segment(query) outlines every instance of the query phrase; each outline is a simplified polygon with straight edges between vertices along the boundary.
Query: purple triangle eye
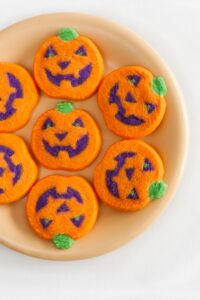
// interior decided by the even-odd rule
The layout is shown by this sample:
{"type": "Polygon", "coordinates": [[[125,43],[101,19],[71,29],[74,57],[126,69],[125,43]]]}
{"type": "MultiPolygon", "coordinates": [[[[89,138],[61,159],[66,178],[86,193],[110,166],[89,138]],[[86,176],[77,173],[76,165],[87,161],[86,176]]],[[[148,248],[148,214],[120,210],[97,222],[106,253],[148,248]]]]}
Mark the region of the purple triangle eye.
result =
{"type": "Polygon", "coordinates": [[[55,125],[51,119],[49,118],[47,118],[43,124],[42,126],[42,130],[44,130],[50,127],[56,126],[55,125]]]}
{"type": "Polygon", "coordinates": [[[143,168],[142,166],[142,171],[153,171],[154,169],[154,168],[150,160],[146,158],[144,161],[143,168]]]}
{"type": "Polygon", "coordinates": [[[45,58],[49,58],[57,55],[57,53],[53,46],[49,46],[46,51],[44,56],[45,58]]]}
{"type": "Polygon", "coordinates": [[[83,120],[82,122],[81,118],[77,118],[72,124],[73,126],[78,127],[84,127],[83,120]]]}
{"type": "Polygon", "coordinates": [[[147,114],[151,114],[156,108],[156,104],[151,103],[147,102],[145,104],[147,112],[149,113],[147,114]]]}
{"type": "Polygon", "coordinates": [[[130,192],[127,197],[127,199],[134,200],[140,199],[139,198],[137,192],[135,188],[133,188],[130,192]]]}
{"type": "Polygon", "coordinates": [[[136,100],[135,99],[130,92],[128,92],[125,99],[126,101],[132,103],[136,103],[136,100]]]}
{"type": "Polygon", "coordinates": [[[85,48],[83,47],[85,46],[80,46],[75,52],[76,55],[83,56],[87,56],[87,53],[85,48]]]}
{"type": "Polygon", "coordinates": [[[137,75],[130,75],[127,77],[130,82],[135,86],[137,86],[139,83],[141,79],[141,76],[137,75]]]}
{"type": "Polygon", "coordinates": [[[83,216],[85,215],[81,215],[77,216],[73,218],[71,218],[72,223],[77,227],[80,227],[85,217],[83,216]]]}
{"type": "Polygon", "coordinates": [[[52,222],[52,220],[46,218],[42,218],[41,220],[40,218],[40,223],[44,229],[48,228],[49,226],[52,222]]]}

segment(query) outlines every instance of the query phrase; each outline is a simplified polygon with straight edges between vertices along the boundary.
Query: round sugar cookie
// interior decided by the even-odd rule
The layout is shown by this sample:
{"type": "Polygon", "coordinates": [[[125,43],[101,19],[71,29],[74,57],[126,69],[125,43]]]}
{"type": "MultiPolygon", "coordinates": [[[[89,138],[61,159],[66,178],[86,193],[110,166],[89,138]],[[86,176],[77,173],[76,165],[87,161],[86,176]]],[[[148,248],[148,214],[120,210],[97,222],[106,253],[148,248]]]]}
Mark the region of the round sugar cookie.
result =
{"type": "Polygon", "coordinates": [[[122,140],[111,145],[106,152],[102,160],[95,169],[94,174],[94,187],[100,199],[108,205],[114,208],[124,211],[134,211],[142,209],[152,201],[163,197],[167,187],[166,183],[163,181],[164,167],[161,159],[155,150],[143,141],[135,140],[122,140]]]}
{"type": "Polygon", "coordinates": [[[55,98],[62,98],[80,101],[90,97],[96,90],[102,78],[104,70],[103,60],[101,55],[95,44],[88,38],[78,34],[76,30],[72,28],[61,28],[57,35],[48,38],[39,48],[36,53],[34,61],[34,76],[37,83],[41,90],[49,96],[55,98]]]}
{"type": "Polygon", "coordinates": [[[79,170],[84,168],[93,162],[93,161],[97,156],[101,147],[101,136],[99,128],[94,120],[86,111],[79,109],[74,109],[72,103],[66,102],[61,102],[56,105],[55,109],[51,109],[40,116],[37,120],[33,128],[31,142],[33,152],[35,156],[41,164],[48,168],[53,169],[79,170]]]}
{"type": "Polygon", "coordinates": [[[98,210],[98,202],[95,193],[89,183],[81,177],[77,176],[71,176],[51,175],[40,180],[34,185],[29,195],[26,206],[26,211],[29,222],[34,231],[42,238],[48,240],[52,240],[56,247],[60,249],[66,249],[71,247],[75,240],[83,236],[91,230],[96,221],[98,210]]]}
{"type": "Polygon", "coordinates": [[[101,85],[98,92],[98,103],[108,128],[115,134],[125,138],[139,138],[147,135],[154,131],[161,122],[164,116],[166,108],[166,103],[165,96],[167,92],[167,88],[164,79],[161,77],[154,77],[152,73],[143,67],[139,66],[128,66],[115,70],[106,76],[101,85]]]}
{"type": "Polygon", "coordinates": [[[31,187],[37,179],[38,171],[37,167],[31,156],[25,143],[21,138],[13,134],[7,133],[1,133],[0,136],[0,204],[3,204],[13,202],[25,196],[31,187]]]}
{"type": "Polygon", "coordinates": [[[24,68],[19,65],[11,63],[4,63],[0,62],[0,87],[1,85],[0,94],[0,132],[11,132],[16,130],[24,126],[28,121],[30,117],[33,110],[38,102],[38,93],[35,84],[33,80],[29,74],[24,68]]]}

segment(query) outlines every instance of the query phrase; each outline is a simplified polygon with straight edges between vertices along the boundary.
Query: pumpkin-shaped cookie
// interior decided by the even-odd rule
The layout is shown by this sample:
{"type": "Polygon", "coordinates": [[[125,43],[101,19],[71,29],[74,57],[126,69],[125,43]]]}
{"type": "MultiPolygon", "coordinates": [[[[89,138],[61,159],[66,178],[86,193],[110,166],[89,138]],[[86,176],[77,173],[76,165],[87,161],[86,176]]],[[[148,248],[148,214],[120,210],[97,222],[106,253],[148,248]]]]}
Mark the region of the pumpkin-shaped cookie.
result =
{"type": "Polygon", "coordinates": [[[13,134],[6,133],[2,133],[0,136],[0,204],[9,203],[18,200],[24,196],[29,190],[34,183],[37,178],[38,172],[37,167],[30,154],[26,145],[23,140],[19,137],[13,134]]]}
{"type": "Polygon", "coordinates": [[[59,175],[52,175],[42,179],[34,185],[30,193],[27,202],[26,208],[27,216],[31,226],[38,235],[44,239],[48,240],[52,240],[57,248],[62,249],[70,248],[73,244],[74,240],[83,236],[91,230],[95,223],[98,211],[98,204],[96,196],[90,184],[84,179],[78,176],[71,176],[67,177],[59,175]]]}
{"type": "Polygon", "coordinates": [[[102,160],[97,166],[94,172],[94,185],[97,193],[102,201],[114,208],[125,211],[135,211],[143,208],[152,201],[163,197],[167,187],[166,183],[162,180],[164,173],[164,167],[161,158],[154,149],[144,142],[137,140],[124,140],[117,142],[109,147],[102,160]]]}
{"type": "Polygon", "coordinates": [[[61,98],[75,100],[84,100],[93,94],[97,88],[102,78],[104,69],[101,54],[93,42],[88,38],[78,34],[73,28],[64,28],[59,31],[58,35],[48,38],[40,47],[37,51],[34,62],[34,76],[39,87],[49,96],[55,98],[61,98]]]}
{"type": "Polygon", "coordinates": [[[40,116],[36,122],[33,128],[31,142],[34,154],[41,164],[51,169],[56,169],[77,170],[82,169],[89,165],[95,159],[99,152],[101,145],[101,136],[97,125],[93,118],[85,111],[78,109],[74,109],[72,104],[68,102],[62,102],[57,104],[55,109],[51,109],[40,116]]]}
{"type": "Polygon", "coordinates": [[[101,85],[98,92],[98,103],[103,115],[108,128],[114,133],[125,138],[139,138],[148,135],[156,129],[162,120],[166,109],[166,101],[164,97],[167,93],[167,89],[163,77],[154,77],[152,73],[143,67],[137,66],[126,66],[128,67],[123,67],[112,72],[106,76],[101,85]]]}
{"type": "Polygon", "coordinates": [[[37,104],[38,100],[38,95],[37,90],[33,81],[31,77],[27,71],[19,65],[10,63],[0,63],[0,87],[1,85],[0,94],[0,132],[9,132],[14,131],[24,126],[28,121],[34,108],[37,104]]]}

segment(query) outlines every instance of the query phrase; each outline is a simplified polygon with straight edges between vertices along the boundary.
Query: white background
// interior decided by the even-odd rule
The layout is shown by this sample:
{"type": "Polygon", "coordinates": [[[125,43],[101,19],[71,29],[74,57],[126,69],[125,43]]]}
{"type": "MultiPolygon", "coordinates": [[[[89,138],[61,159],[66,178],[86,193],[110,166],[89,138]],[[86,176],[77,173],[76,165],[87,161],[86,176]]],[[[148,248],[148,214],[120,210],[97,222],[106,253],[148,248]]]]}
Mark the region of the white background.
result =
{"type": "Polygon", "coordinates": [[[66,300],[103,299],[170,300],[193,300],[200,299],[200,175],[200,43],[200,2],[193,0],[169,0],[165,1],[157,0],[62,0],[0,0],[0,29],[22,19],[43,13],[65,11],[84,12],[107,18],[125,25],[138,33],[156,49],[166,61],[174,73],[180,85],[184,95],[189,119],[190,131],[190,148],[187,164],[183,178],[175,197],[163,215],[143,234],[138,238],[122,248],[109,254],[89,260],[70,262],[57,262],[45,261],[23,256],[0,245],[0,299],[4,300],[11,299],[47,299],[66,300]]]}

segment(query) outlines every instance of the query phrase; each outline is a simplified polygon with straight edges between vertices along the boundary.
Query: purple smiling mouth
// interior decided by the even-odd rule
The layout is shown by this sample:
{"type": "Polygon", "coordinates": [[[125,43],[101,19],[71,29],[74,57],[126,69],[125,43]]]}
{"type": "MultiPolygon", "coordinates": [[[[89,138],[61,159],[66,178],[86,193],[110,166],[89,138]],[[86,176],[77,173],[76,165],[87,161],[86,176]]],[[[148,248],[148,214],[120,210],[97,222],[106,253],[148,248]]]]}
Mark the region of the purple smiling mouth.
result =
{"type": "Polygon", "coordinates": [[[14,103],[16,99],[19,99],[23,97],[23,93],[22,86],[19,80],[11,73],[7,73],[8,80],[9,84],[10,87],[15,88],[15,91],[12,93],[10,95],[6,103],[5,104],[5,112],[0,112],[0,121],[5,120],[12,116],[16,111],[16,108],[13,107],[13,103],[14,103]]]}
{"type": "Polygon", "coordinates": [[[75,156],[79,155],[87,146],[88,144],[89,138],[87,134],[85,134],[78,140],[77,140],[75,148],[69,145],[65,146],[66,145],[59,145],[51,146],[44,138],[42,141],[46,151],[51,155],[55,157],[57,157],[60,152],[60,151],[64,151],[68,153],[69,157],[72,158],[75,156]]]}
{"type": "MultiPolygon", "coordinates": [[[[3,159],[6,163],[11,173],[13,173],[12,184],[13,186],[18,182],[21,177],[22,173],[22,164],[14,164],[14,162],[12,160],[12,156],[13,156],[15,152],[10,148],[4,145],[0,145],[0,153],[3,153],[3,159]]],[[[0,177],[3,176],[4,170],[4,168],[0,168],[0,177]]],[[[1,187],[0,190],[0,194],[4,193],[4,191],[1,187]]]]}
{"type": "Polygon", "coordinates": [[[79,71],[79,75],[77,78],[72,74],[58,74],[54,75],[47,69],[45,69],[45,72],[47,77],[54,85],[59,86],[60,86],[60,84],[64,79],[64,81],[68,81],[70,82],[72,87],[76,87],[84,83],[89,77],[92,71],[92,66],[90,62],[89,64],[84,67],[79,71]]]}

